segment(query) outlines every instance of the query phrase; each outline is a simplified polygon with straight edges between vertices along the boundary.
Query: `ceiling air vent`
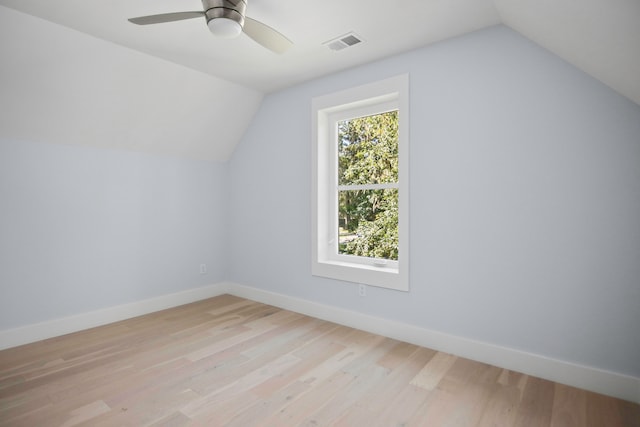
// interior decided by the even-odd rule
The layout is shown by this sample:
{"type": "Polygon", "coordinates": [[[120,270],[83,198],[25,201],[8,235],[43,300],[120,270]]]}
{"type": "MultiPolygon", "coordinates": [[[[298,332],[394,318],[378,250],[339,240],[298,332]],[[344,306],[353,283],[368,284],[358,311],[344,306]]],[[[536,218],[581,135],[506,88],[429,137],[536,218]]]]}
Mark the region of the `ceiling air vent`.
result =
{"type": "Polygon", "coordinates": [[[330,50],[338,51],[357,44],[362,42],[362,38],[352,32],[349,33],[323,43],[323,45],[328,46],[330,50]]]}

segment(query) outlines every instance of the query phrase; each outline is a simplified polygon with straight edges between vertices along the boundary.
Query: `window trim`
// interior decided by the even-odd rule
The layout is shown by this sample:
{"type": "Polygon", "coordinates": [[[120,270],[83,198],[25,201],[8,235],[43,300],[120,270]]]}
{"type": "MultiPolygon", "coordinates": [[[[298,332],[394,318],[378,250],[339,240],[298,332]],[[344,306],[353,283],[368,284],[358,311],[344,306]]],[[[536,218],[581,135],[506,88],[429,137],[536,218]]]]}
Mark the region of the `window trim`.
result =
{"type": "Polygon", "coordinates": [[[409,78],[408,73],[395,77],[314,98],[312,102],[312,130],[313,134],[312,167],[312,275],[404,291],[409,291],[409,240],[409,185],[408,181],[409,119],[409,78]],[[340,120],[381,113],[395,109],[399,110],[399,154],[398,158],[399,166],[398,187],[399,197],[398,216],[399,246],[398,261],[387,260],[384,265],[372,258],[359,257],[334,253],[337,243],[330,245],[329,242],[337,238],[333,235],[337,222],[337,201],[330,201],[338,192],[336,166],[328,164],[338,162],[332,136],[335,132],[333,124],[340,120]]]}

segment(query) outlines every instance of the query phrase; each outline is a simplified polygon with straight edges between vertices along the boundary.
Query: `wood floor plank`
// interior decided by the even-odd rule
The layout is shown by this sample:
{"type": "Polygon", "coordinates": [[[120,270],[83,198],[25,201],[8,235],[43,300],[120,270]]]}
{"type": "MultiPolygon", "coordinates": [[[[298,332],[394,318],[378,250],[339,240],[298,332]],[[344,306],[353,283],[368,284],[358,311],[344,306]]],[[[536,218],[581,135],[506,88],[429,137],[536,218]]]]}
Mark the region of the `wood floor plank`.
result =
{"type": "Polygon", "coordinates": [[[298,425],[304,420],[315,412],[322,408],[334,397],[336,393],[343,389],[348,388],[355,379],[355,377],[340,371],[331,377],[312,387],[309,391],[290,401],[276,413],[262,420],[257,420],[257,426],[290,426],[298,425]]]}
{"type": "Polygon", "coordinates": [[[381,393],[379,389],[371,389],[363,399],[339,419],[336,424],[342,426],[365,425],[389,425],[406,423],[413,414],[427,398],[429,394],[428,390],[410,384],[411,379],[430,361],[437,352],[429,349],[412,346],[413,352],[406,355],[406,348],[399,348],[400,352],[392,351],[378,362],[384,366],[393,368],[385,383],[385,392],[381,393]],[[402,359],[395,360],[394,355],[403,355],[402,359]],[[392,359],[394,363],[389,364],[392,359]]]}
{"type": "Polygon", "coordinates": [[[245,408],[226,423],[225,425],[229,427],[243,427],[257,425],[262,420],[270,419],[290,402],[296,399],[303,394],[309,391],[311,387],[309,384],[297,381],[283,388],[276,391],[271,395],[256,402],[245,408]]]}
{"type": "Polygon", "coordinates": [[[231,383],[221,387],[217,388],[212,392],[206,395],[200,397],[181,408],[181,412],[191,418],[195,418],[204,412],[213,411],[220,405],[238,395],[248,392],[249,390],[273,377],[282,373],[299,363],[300,359],[290,354],[285,354],[277,359],[250,372],[231,383]]]}
{"type": "Polygon", "coordinates": [[[622,406],[616,403],[616,399],[598,394],[585,392],[587,401],[587,410],[586,419],[588,423],[584,424],[588,427],[593,427],[603,425],[623,425],[624,421],[622,417],[621,407],[622,406]]]}
{"type": "Polygon", "coordinates": [[[466,359],[457,358],[447,371],[421,407],[415,413],[409,421],[411,425],[420,425],[428,420],[435,425],[468,426],[477,424],[480,420],[490,397],[495,390],[501,370],[495,367],[466,359]]]}
{"type": "Polygon", "coordinates": [[[351,381],[349,387],[336,391],[330,400],[321,408],[308,415],[308,417],[299,425],[306,426],[331,425],[344,415],[351,407],[357,404],[371,389],[382,386],[389,371],[382,367],[374,365],[371,365],[366,369],[361,370],[359,374],[355,375],[346,373],[353,376],[353,381],[351,381]]]}
{"type": "Polygon", "coordinates": [[[449,354],[441,353],[437,353],[412,380],[411,384],[424,388],[426,390],[433,390],[439,383],[457,359],[457,357],[449,354]]]}
{"type": "Polygon", "coordinates": [[[523,397],[518,409],[515,426],[528,426],[535,425],[546,426],[550,425],[554,398],[554,388],[555,384],[549,381],[533,377],[528,377],[523,393],[523,397]]]}
{"type": "Polygon", "coordinates": [[[321,365],[306,373],[301,377],[301,381],[313,384],[318,384],[326,380],[365,353],[376,346],[379,342],[383,341],[383,337],[377,337],[371,334],[367,334],[360,331],[344,329],[350,332],[346,335],[346,339],[338,339],[337,342],[345,346],[345,349],[334,356],[321,365]],[[353,342],[358,344],[350,344],[350,338],[353,342]]]}
{"type": "Polygon", "coordinates": [[[111,408],[103,401],[99,400],[73,410],[69,414],[69,419],[62,424],[62,427],[72,427],[89,420],[91,420],[102,414],[110,412],[111,408]]]}
{"type": "Polygon", "coordinates": [[[149,427],[185,427],[193,425],[193,420],[183,414],[179,412],[175,412],[156,421],[150,424],[149,423],[149,427]]]}
{"type": "Polygon", "coordinates": [[[572,387],[560,384],[555,384],[554,397],[551,420],[551,427],[577,427],[587,425],[587,406],[586,392],[572,387]]]}
{"type": "Polygon", "coordinates": [[[89,420],[86,427],[133,426],[143,426],[155,423],[160,419],[165,418],[173,414],[183,406],[199,397],[196,393],[190,390],[177,390],[165,391],[159,395],[155,389],[149,389],[148,394],[135,396],[135,399],[130,399],[115,407],[109,412],[89,420]]]}
{"type": "Polygon", "coordinates": [[[45,413],[53,407],[52,403],[48,395],[43,396],[33,397],[26,395],[19,395],[12,399],[4,399],[0,404],[0,425],[10,425],[14,420],[27,417],[37,412],[45,413]]]}
{"type": "Polygon", "coordinates": [[[309,385],[296,381],[300,374],[321,363],[332,355],[340,351],[344,347],[336,343],[313,342],[316,344],[307,346],[304,351],[292,352],[286,355],[297,360],[295,364],[282,371],[278,370],[270,371],[264,368],[260,368],[259,376],[265,380],[263,381],[256,377],[253,381],[247,381],[247,377],[243,378],[245,384],[234,384],[233,388],[222,390],[225,395],[224,399],[218,400],[217,404],[209,404],[206,411],[201,411],[200,415],[189,414],[187,408],[183,408],[184,412],[195,420],[206,425],[225,425],[249,408],[286,389],[288,400],[292,400],[295,392],[301,393],[303,389],[308,389],[309,385]],[[289,385],[294,385],[293,391],[289,390],[289,385]]]}
{"type": "MultiPolygon", "coordinates": [[[[425,348],[415,347],[414,352],[404,357],[400,364],[395,364],[389,374],[385,381],[384,394],[377,388],[371,389],[368,394],[364,396],[363,401],[371,410],[374,414],[381,414],[384,412],[389,412],[389,409],[396,407],[395,402],[399,403],[398,407],[404,406],[406,396],[401,397],[407,389],[410,394],[418,394],[410,382],[417,372],[429,362],[437,352],[425,348]]],[[[384,367],[388,368],[389,364],[383,363],[384,367]]]]}
{"type": "MultiPolygon", "coordinates": [[[[322,343],[313,348],[316,352],[311,356],[303,357],[297,365],[279,375],[273,377],[255,387],[252,391],[253,394],[265,398],[271,395],[275,391],[287,386],[288,384],[299,381],[300,376],[323,363],[328,359],[344,349],[343,345],[336,343],[322,343]]],[[[295,357],[299,357],[297,352],[292,353],[295,357]]]]}
{"type": "Polygon", "coordinates": [[[282,426],[530,426],[559,427],[582,426],[615,427],[640,427],[640,405],[604,396],[361,331],[237,297],[226,295],[27,345],[0,351],[0,427],[72,426],[282,426]]]}
{"type": "Polygon", "coordinates": [[[522,400],[523,390],[526,383],[526,375],[506,370],[502,370],[496,385],[487,402],[485,408],[478,425],[483,427],[496,426],[510,426],[516,423],[517,410],[522,400]]]}
{"type": "Polygon", "coordinates": [[[428,395],[422,397],[413,405],[420,405],[416,408],[412,408],[406,425],[411,426],[433,425],[435,426],[454,425],[447,422],[452,418],[451,413],[453,407],[455,407],[455,394],[448,391],[437,388],[431,391],[428,391],[420,387],[413,386],[416,390],[420,390],[428,395]]]}

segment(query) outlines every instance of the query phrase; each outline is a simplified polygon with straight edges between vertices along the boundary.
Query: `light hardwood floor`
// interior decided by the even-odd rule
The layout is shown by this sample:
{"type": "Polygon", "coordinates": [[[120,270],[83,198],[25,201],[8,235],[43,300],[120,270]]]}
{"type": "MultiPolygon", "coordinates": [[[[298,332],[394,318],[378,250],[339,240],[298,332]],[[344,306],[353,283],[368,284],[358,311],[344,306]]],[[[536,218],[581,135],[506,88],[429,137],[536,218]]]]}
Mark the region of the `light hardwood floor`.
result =
{"type": "Polygon", "coordinates": [[[640,426],[640,405],[607,397],[368,333],[232,296],[226,295],[117,323],[0,352],[0,425],[5,426],[241,426],[603,426],[640,426]]]}

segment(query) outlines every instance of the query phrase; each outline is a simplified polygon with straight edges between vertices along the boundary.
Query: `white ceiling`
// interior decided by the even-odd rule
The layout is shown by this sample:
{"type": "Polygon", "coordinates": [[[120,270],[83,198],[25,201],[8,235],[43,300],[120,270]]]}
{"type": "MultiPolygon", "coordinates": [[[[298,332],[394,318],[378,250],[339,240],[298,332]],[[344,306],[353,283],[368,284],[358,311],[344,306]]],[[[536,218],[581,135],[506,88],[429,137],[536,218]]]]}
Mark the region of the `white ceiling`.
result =
{"type": "Polygon", "coordinates": [[[282,55],[277,55],[261,47],[244,35],[234,40],[217,39],[209,32],[204,18],[147,26],[137,26],[128,22],[126,18],[170,12],[203,10],[201,0],[55,0],[0,0],[1,4],[115,43],[265,92],[272,91],[325,74],[499,23],[500,19],[491,0],[406,0],[398,3],[403,7],[389,8],[391,2],[383,0],[249,0],[246,15],[275,28],[294,42],[294,48],[282,55]],[[353,30],[367,42],[343,52],[331,51],[321,43],[353,30]]]}
{"type": "Polygon", "coordinates": [[[601,81],[640,105],[640,0],[494,0],[503,23],[601,81]]]}
{"type": "Polygon", "coordinates": [[[640,0],[406,0],[398,3],[385,0],[248,0],[247,15],[279,30],[295,43],[295,47],[283,55],[276,55],[262,48],[245,36],[232,40],[219,40],[209,33],[204,18],[150,26],[136,26],[126,21],[129,17],[179,11],[202,10],[201,0],[88,0],[0,0],[0,4],[154,56],[159,57],[264,92],[269,92],[326,74],[448,38],[500,23],[507,25],[562,57],[640,104],[640,0]],[[364,39],[365,43],[341,52],[330,51],[323,43],[353,30],[364,39]]]}
{"type": "MultiPolygon", "coordinates": [[[[247,15],[275,28],[293,41],[295,47],[281,55],[273,54],[245,36],[231,40],[217,39],[208,31],[204,18],[147,26],[135,26],[126,18],[170,12],[202,10],[201,0],[5,0],[0,0],[0,4],[35,17],[24,24],[30,27],[20,30],[21,17],[8,15],[9,9],[0,8],[0,20],[11,27],[0,31],[0,52],[7,53],[4,75],[14,80],[31,60],[21,61],[28,55],[45,55],[49,66],[56,63],[47,50],[50,46],[37,44],[37,38],[52,33],[74,45],[74,49],[96,64],[105,52],[123,64],[142,60],[141,69],[156,69],[158,64],[143,60],[138,52],[185,67],[183,72],[170,67],[160,72],[154,88],[162,87],[161,75],[182,75],[178,80],[192,92],[203,85],[201,72],[213,76],[195,104],[201,106],[178,111],[184,123],[172,131],[166,121],[176,116],[175,105],[164,105],[159,95],[145,102],[156,109],[162,108],[143,130],[133,129],[126,112],[149,93],[142,93],[131,74],[117,77],[128,81],[118,91],[118,99],[129,99],[124,107],[114,100],[102,123],[94,111],[70,102],[71,107],[43,112],[42,117],[53,114],[50,123],[39,124],[39,136],[17,124],[18,112],[4,121],[15,130],[15,137],[68,141],[77,137],[77,132],[63,127],[62,118],[82,115],[86,122],[102,125],[101,132],[90,133],[96,126],[89,128],[83,138],[101,146],[113,146],[115,140],[122,142],[118,148],[153,151],[164,144],[163,153],[223,161],[229,157],[258,106],[262,95],[314,78],[497,24],[505,24],[601,81],[640,105],[640,0],[407,0],[400,2],[381,0],[248,0],[247,15]],[[331,51],[322,43],[352,31],[357,33],[365,42],[339,52],[331,51]],[[72,37],[73,30],[131,49],[122,49],[107,43],[85,43],[81,37],[72,37]],[[210,129],[230,128],[234,130],[212,142],[210,129]],[[190,148],[177,149],[174,141],[180,134],[189,139],[190,148]],[[122,125],[114,137],[112,130],[114,119],[122,125]],[[229,98],[236,101],[233,110],[228,109],[229,98]],[[67,32],[57,31],[53,24],[60,24],[67,32]],[[20,58],[21,63],[9,64],[12,58],[20,58]],[[21,42],[28,34],[33,34],[29,42],[21,42]],[[112,52],[109,44],[123,53],[112,52]],[[214,96],[226,92],[231,96],[214,96]]],[[[24,95],[24,90],[7,81],[0,83],[14,92],[13,105],[24,95]]],[[[59,74],[75,76],[74,64],[84,58],[73,58],[59,74]]],[[[180,85],[164,85],[168,95],[180,99],[180,85]]],[[[108,70],[95,65],[88,70],[104,77],[108,70]]],[[[63,58],[66,47],[57,45],[54,49],[63,58]]],[[[24,88],[32,84],[20,76],[24,88]]],[[[194,104],[185,99],[183,105],[194,104]]]]}

